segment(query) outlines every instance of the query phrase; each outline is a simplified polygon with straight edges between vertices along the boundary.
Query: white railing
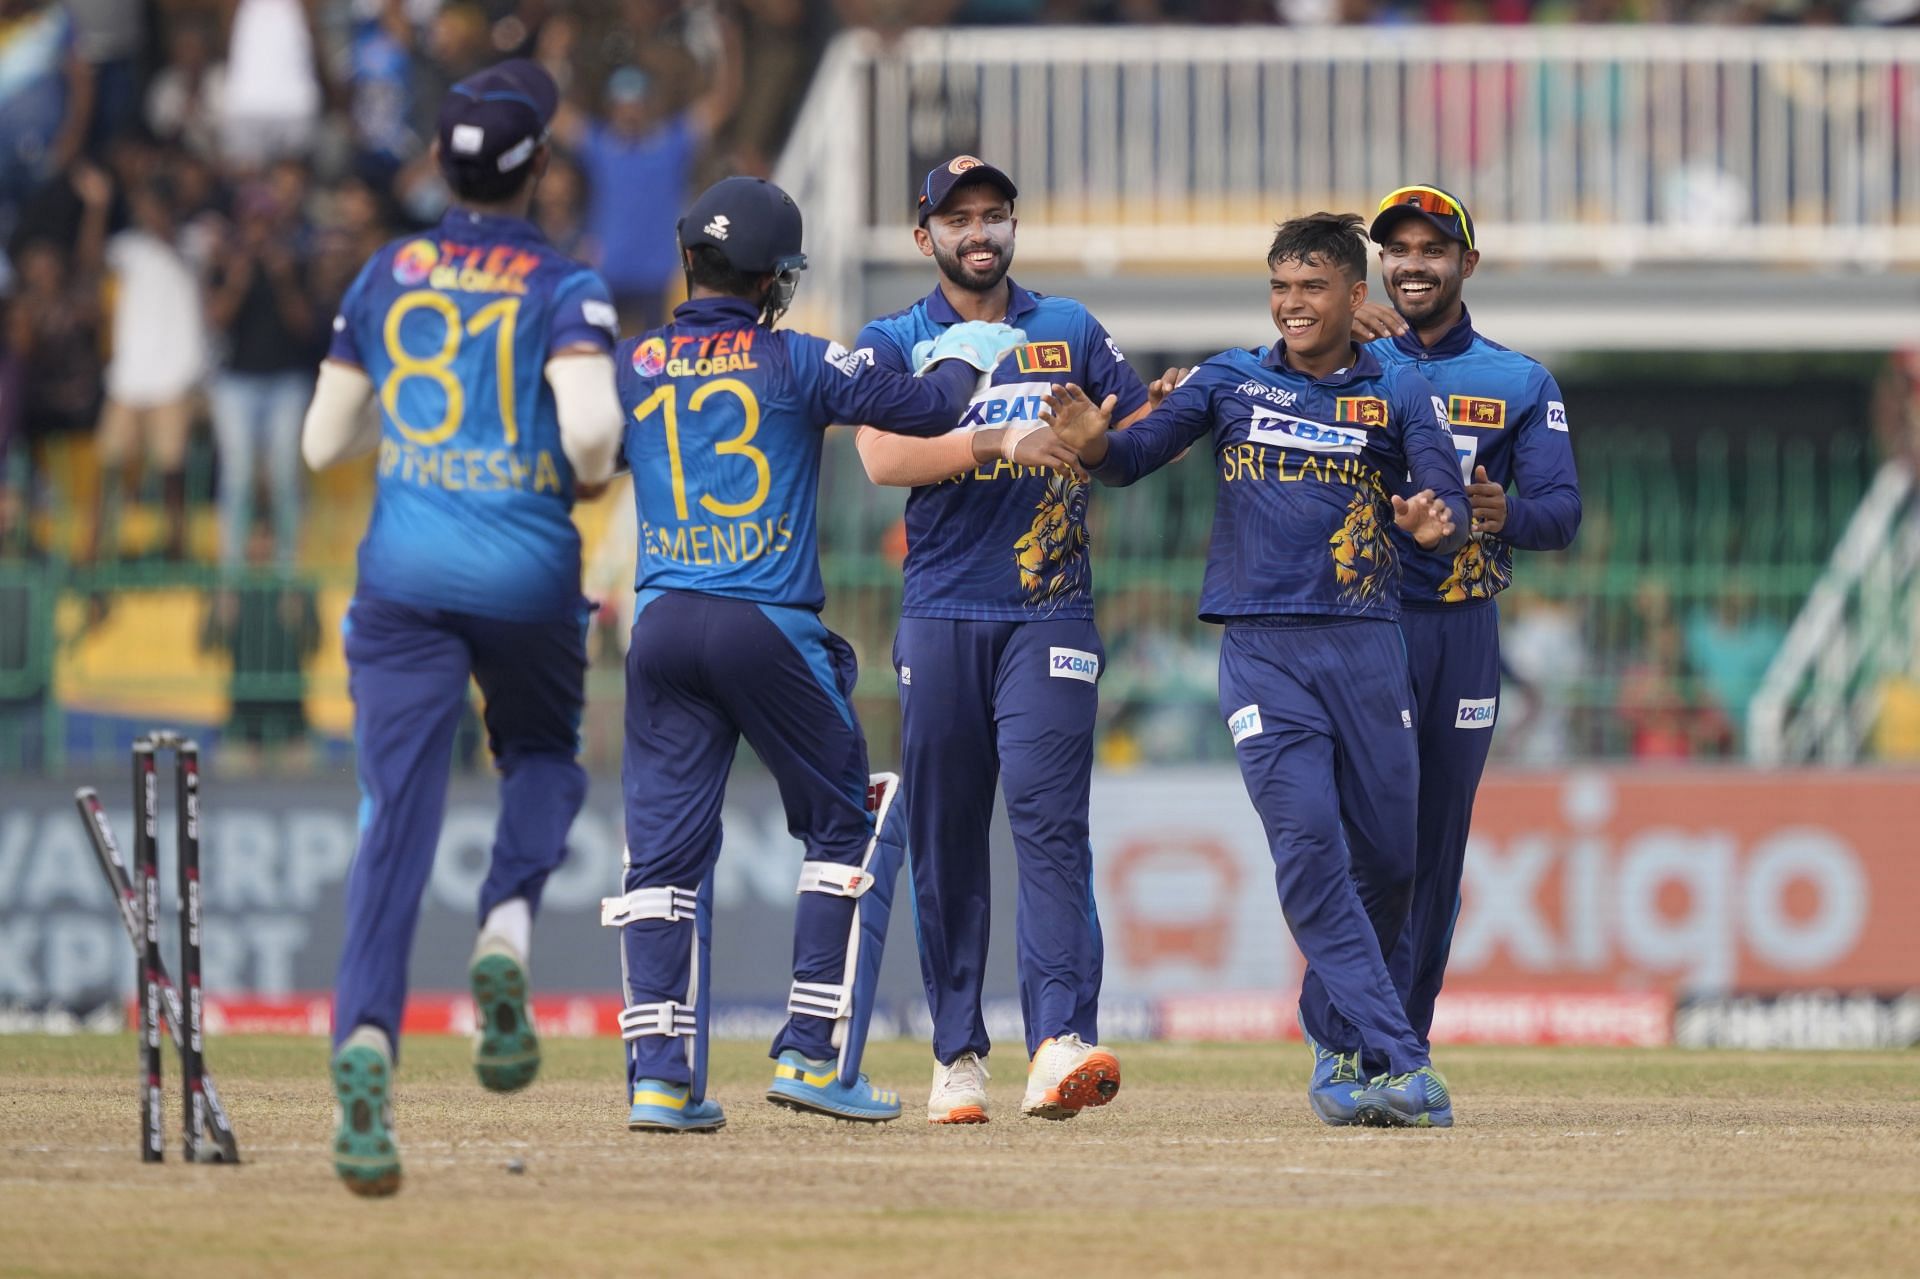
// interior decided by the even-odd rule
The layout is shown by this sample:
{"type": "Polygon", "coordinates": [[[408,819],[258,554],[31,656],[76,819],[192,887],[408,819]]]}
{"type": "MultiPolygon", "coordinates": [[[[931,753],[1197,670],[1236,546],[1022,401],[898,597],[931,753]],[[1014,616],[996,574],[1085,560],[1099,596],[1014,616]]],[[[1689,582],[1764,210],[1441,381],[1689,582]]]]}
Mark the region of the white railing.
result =
{"type": "Polygon", "coordinates": [[[1747,714],[1749,753],[1755,763],[1772,766],[1812,762],[1849,765],[1862,759],[1877,719],[1887,678],[1920,664],[1920,629],[1913,614],[1920,605],[1920,503],[1911,469],[1902,461],[1884,463],[1768,670],[1747,714]]]}
{"type": "Polygon", "coordinates": [[[1463,195],[1500,260],[1623,266],[1637,262],[1920,263],[1920,32],[1679,27],[1298,29],[1150,27],[917,30],[888,48],[864,31],[841,36],[824,61],[777,176],[822,193],[855,216],[824,222],[820,200],[808,203],[810,251],[821,267],[912,259],[909,201],[924,170],[955,153],[974,152],[1005,168],[1021,186],[1021,257],[1103,272],[1141,265],[1227,268],[1257,258],[1276,218],[1319,208],[1366,210],[1397,184],[1433,180],[1463,195]]]}

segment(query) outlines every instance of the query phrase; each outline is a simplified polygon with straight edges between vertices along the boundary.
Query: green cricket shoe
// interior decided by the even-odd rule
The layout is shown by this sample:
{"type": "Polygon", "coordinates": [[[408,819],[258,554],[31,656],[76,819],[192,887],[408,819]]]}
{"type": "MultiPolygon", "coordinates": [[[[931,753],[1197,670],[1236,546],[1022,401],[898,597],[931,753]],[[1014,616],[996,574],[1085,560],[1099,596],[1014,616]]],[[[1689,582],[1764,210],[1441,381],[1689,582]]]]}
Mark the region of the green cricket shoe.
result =
{"type": "Polygon", "coordinates": [[[524,964],[510,946],[496,938],[483,938],[470,965],[469,973],[476,1017],[476,1038],[473,1063],[480,1084],[495,1092],[512,1092],[528,1086],[537,1075],[540,1063],[540,1046],[527,1009],[528,983],[524,964]]]}
{"type": "Polygon", "coordinates": [[[337,1105],[337,1123],[333,1146],[334,1171],[350,1192],[365,1197],[391,1196],[400,1188],[402,1177],[397,1147],[392,1134],[391,1087],[394,1068],[387,1054],[355,1033],[332,1058],[331,1074],[337,1105]]]}

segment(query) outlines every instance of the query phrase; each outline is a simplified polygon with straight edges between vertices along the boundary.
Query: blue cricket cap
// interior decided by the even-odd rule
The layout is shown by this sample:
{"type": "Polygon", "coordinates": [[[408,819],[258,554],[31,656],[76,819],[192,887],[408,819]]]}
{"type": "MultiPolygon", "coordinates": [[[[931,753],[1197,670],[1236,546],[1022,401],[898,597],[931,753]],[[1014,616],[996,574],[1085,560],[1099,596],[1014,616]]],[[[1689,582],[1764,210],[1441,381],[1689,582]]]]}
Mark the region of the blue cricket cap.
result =
{"type": "Polygon", "coordinates": [[[1004,172],[971,155],[960,155],[928,172],[919,190],[915,210],[917,224],[923,227],[957,187],[973,182],[988,182],[998,187],[1010,202],[1018,198],[1017,187],[1004,172]]]}
{"type": "Polygon", "coordinates": [[[558,104],[558,88],[547,72],[529,60],[516,57],[480,71],[453,85],[443,102],[438,119],[439,162],[454,190],[479,197],[510,192],[521,184],[524,169],[545,137],[558,104]]]}
{"type": "Polygon", "coordinates": [[[729,177],[702,192],[678,223],[677,232],[683,250],[704,244],[719,250],[735,270],[756,274],[777,274],[806,267],[802,245],[803,227],[800,209],[790,196],[775,184],[757,177],[729,177]]]}

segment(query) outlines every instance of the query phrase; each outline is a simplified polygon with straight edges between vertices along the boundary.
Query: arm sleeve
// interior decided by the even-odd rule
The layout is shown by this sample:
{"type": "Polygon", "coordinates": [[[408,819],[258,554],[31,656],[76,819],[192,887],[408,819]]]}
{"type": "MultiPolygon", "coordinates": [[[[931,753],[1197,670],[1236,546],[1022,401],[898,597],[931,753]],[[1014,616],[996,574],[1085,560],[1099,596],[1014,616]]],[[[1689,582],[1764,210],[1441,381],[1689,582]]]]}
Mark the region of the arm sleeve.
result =
{"type": "Polygon", "coordinates": [[[979,375],[959,360],[941,361],[920,378],[877,365],[878,350],[866,346],[850,351],[839,344],[808,335],[796,335],[789,348],[797,380],[807,389],[820,424],[846,423],[871,425],[879,430],[914,436],[937,436],[952,430],[964,411],[979,375]]]}
{"type": "Polygon", "coordinates": [[[624,418],[616,388],[612,359],[602,354],[577,353],[553,358],[545,366],[545,377],[554,391],[557,418],[562,448],[579,482],[592,485],[602,484],[611,477],[624,418]]]}
{"type": "MultiPolygon", "coordinates": [[[[931,439],[897,435],[864,424],[856,433],[856,447],[870,482],[884,486],[913,487],[937,483],[970,470],[974,465],[972,432],[957,429],[931,439]]],[[[875,368],[897,374],[908,372],[905,359],[896,342],[884,329],[870,323],[857,337],[855,355],[872,361],[875,368]]]]}
{"type": "Polygon", "coordinates": [[[572,347],[589,345],[609,355],[618,341],[618,317],[608,289],[596,272],[582,271],[566,280],[556,292],[550,322],[550,335],[546,354],[550,357],[572,347]]]}
{"type": "Polygon", "coordinates": [[[374,396],[373,382],[360,367],[329,360],[321,365],[312,399],[304,420],[301,439],[302,454],[309,468],[316,471],[372,451],[380,442],[381,430],[379,415],[370,411],[374,396]]]}
{"type": "Polygon", "coordinates": [[[1104,484],[1117,487],[1126,486],[1170,462],[1213,428],[1210,379],[1194,376],[1168,395],[1154,412],[1124,430],[1108,434],[1108,454],[1091,473],[1104,484]]]}
{"type": "Polygon", "coordinates": [[[1433,549],[1438,553],[1450,554],[1466,542],[1470,528],[1470,513],[1460,473],[1460,463],[1445,423],[1445,406],[1425,377],[1409,369],[1402,372],[1396,382],[1393,417],[1399,421],[1400,444],[1415,492],[1430,489],[1452,511],[1455,533],[1433,549]]]}
{"type": "Polygon", "coordinates": [[[383,255],[376,255],[354,280],[344,295],[331,325],[331,336],[326,358],[331,361],[363,368],[365,363],[354,332],[353,321],[365,293],[370,272],[383,255]]]}
{"type": "Polygon", "coordinates": [[[1146,384],[1125,360],[1116,344],[1101,324],[1089,314],[1087,318],[1088,329],[1084,346],[1086,361],[1083,386],[1097,404],[1110,394],[1117,396],[1113,420],[1120,423],[1147,404],[1148,394],[1146,384]]]}
{"type": "Polygon", "coordinates": [[[1536,391],[1525,418],[1519,423],[1514,444],[1514,482],[1518,492],[1508,496],[1506,521],[1499,538],[1523,549],[1545,551],[1564,549],[1572,542],[1581,521],[1582,507],[1562,392],[1550,374],[1540,369],[1536,391]]]}

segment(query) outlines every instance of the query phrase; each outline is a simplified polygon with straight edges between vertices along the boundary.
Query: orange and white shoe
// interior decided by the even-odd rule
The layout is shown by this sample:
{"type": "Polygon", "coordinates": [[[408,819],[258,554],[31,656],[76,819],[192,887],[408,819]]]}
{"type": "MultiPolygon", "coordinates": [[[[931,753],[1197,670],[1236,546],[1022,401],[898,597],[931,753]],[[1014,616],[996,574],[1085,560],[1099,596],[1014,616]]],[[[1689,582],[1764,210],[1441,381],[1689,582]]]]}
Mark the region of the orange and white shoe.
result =
{"type": "Polygon", "coordinates": [[[949,1064],[936,1064],[928,1106],[928,1121],[934,1124],[982,1124],[988,1122],[986,1084],[989,1074],[978,1054],[966,1052],[949,1064]]]}
{"type": "Polygon", "coordinates": [[[1071,1119],[1084,1108],[1104,1105],[1117,1094],[1121,1078],[1118,1060],[1111,1052],[1097,1045],[1088,1045],[1075,1034],[1067,1034],[1043,1041],[1030,1064],[1028,1084],[1022,1106],[1023,1115],[1056,1120],[1071,1119]]]}

